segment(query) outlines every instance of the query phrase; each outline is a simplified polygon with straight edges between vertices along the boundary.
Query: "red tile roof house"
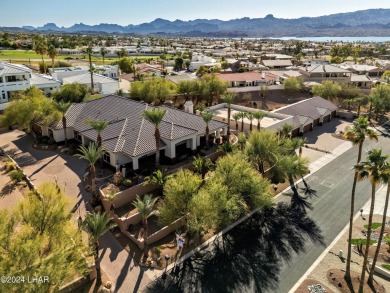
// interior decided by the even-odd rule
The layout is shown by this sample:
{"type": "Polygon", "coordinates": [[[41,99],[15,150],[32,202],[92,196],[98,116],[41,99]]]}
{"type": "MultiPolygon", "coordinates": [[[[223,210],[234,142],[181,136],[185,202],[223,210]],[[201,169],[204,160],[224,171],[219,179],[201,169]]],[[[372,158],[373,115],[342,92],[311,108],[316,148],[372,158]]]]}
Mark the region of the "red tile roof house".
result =
{"type": "MultiPolygon", "coordinates": [[[[106,152],[102,160],[114,167],[125,164],[127,168],[135,170],[143,168],[143,162],[153,160],[156,152],[155,133],[155,127],[143,117],[143,110],[155,108],[150,105],[114,95],[109,95],[96,100],[72,105],[66,113],[68,139],[74,139],[87,146],[92,141],[96,142],[97,134],[91,127],[85,124],[85,120],[89,119],[104,120],[109,122],[108,126],[102,133],[102,145],[106,152]]],[[[161,158],[173,163],[182,156],[200,147],[205,135],[206,125],[202,117],[176,109],[160,106],[159,108],[166,109],[167,111],[160,126],[161,138],[160,144],[161,150],[161,158]]],[[[42,135],[51,137],[57,142],[64,142],[64,132],[61,121],[50,126],[40,126],[42,135]]],[[[227,134],[227,124],[213,119],[209,124],[210,134],[215,134],[216,138],[227,134]]]]}

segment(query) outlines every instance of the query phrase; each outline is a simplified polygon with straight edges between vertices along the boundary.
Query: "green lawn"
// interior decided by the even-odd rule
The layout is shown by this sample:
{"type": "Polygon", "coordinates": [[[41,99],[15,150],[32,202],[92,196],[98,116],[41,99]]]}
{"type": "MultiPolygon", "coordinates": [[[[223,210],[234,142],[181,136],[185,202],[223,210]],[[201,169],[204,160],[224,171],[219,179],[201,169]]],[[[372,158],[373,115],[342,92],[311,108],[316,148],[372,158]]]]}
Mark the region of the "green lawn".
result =
{"type": "MultiPolygon", "coordinates": [[[[378,228],[382,226],[382,224],[380,223],[372,223],[372,230],[376,230],[378,228]]],[[[365,227],[367,230],[368,226],[369,225],[364,225],[364,229],[365,227]]]]}
{"type": "MultiPolygon", "coordinates": [[[[357,245],[361,244],[366,245],[367,242],[366,239],[351,239],[351,244],[353,245],[357,245]]],[[[376,240],[372,240],[371,238],[370,242],[370,246],[371,245],[377,242],[376,240]]]]}
{"type": "Polygon", "coordinates": [[[382,264],[382,267],[389,271],[390,271],[390,264],[382,264]]]}
{"type": "Polygon", "coordinates": [[[98,99],[102,97],[104,95],[99,94],[95,94],[93,95],[88,95],[84,98],[84,102],[92,101],[98,99]]]}

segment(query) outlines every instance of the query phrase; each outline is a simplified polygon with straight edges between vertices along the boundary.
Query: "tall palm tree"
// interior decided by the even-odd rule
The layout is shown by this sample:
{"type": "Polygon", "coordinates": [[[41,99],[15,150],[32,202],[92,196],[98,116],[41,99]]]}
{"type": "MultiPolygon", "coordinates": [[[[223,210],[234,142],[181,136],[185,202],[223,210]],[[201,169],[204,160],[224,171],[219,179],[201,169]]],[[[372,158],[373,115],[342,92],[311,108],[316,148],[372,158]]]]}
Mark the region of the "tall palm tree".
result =
{"type": "Polygon", "coordinates": [[[257,130],[261,131],[261,126],[260,124],[262,119],[266,117],[267,115],[267,113],[263,111],[259,110],[260,111],[253,112],[253,116],[258,122],[257,126],[257,130]]]}
{"type": "Polygon", "coordinates": [[[213,113],[209,111],[205,111],[201,113],[203,119],[206,124],[205,134],[206,136],[206,149],[210,148],[209,147],[209,123],[212,119],[213,117],[213,113]]]}
{"type": "Polygon", "coordinates": [[[359,164],[355,165],[355,169],[358,174],[358,180],[361,181],[365,179],[369,178],[371,185],[371,200],[367,231],[366,243],[361,275],[360,276],[359,293],[363,293],[368,256],[372,231],[371,229],[374,210],[375,202],[376,189],[377,185],[381,183],[383,179],[383,171],[386,169],[388,156],[384,156],[381,149],[373,149],[368,152],[368,156],[367,161],[361,162],[359,164]]]}
{"type": "Polygon", "coordinates": [[[52,60],[52,64],[53,74],[54,72],[54,64],[55,59],[58,55],[58,51],[56,49],[53,45],[50,45],[48,49],[48,55],[51,59],[52,60]]]}
{"type": "Polygon", "coordinates": [[[100,49],[100,53],[102,57],[103,65],[105,64],[105,56],[108,52],[105,47],[101,47],[100,49]]]}
{"type": "Polygon", "coordinates": [[[221,97],[227,105],[228,107],[228,115],[227,120],[228,124],[227,133],[227,141],[229,144],[230,140],[230,128],[231,110],[231,104],[233,103],[235,96],[235,94],[225,94],[221,97]]]}
{"type": "Polygon", "coordinates": [[[236,126],[236,130],[237,132],[239,131],[238,128],[238,120],[242,119],[241,118],[241,116],[240,112],[235,112],[237,113],[233,113],[232,117],[235,121],[236,126]]]}
{"type": "Polygon", "coordinates": [[[93,53],[92,47],[90,46],[88,46],[85,51],[88,55],[89,63],[89,67],[91,82],[91,93],[93,96],[94,92],[94,87],[93,74],[94,70],[93,68],[92,61],[91,57],[93,53]]]}
{"type": "Polygon", "coordinates": [[[145,196],[144,194],[142,200],[138,194],[137,197],[135,201],[133,202],[133,206],[138,210],[141,215],[142,219],[142,224],[144,232],[143,236],[144,240],[144,263],[147,259],[148,255],[148,218],[156,213],[156,210],[154,210],[154,205],[155,205],[158,198],[152,198],[152,194],[146,194],[145,196]]]}
{"type": "Polygon", "coordinates": [[[239,111],[241,122],[241,132],[244,132],[244,119],[246,118],[247,114],[247,112],[241,111],[240,113],[239,111]]]}
{"type": "Polygon", "coordinates": [[[198,157],[194,157],[193,160],[192,164],[193,164],[194,171],[200,174],[201,174],[203,181],[205,178],[205,176],[208,171],[212,168],[213,164],[211,160],[207,157],[197,156],[198,157]]]}
{"type": "Polygon", "coordinates": [[[105,128],[109,125],[109,122],[104,120],[99,120],[89,119],[84,122],[86,124],[96,131],[97,135],[97,145],[99,148],[102,144],[102,141],[101,134],[105,128]]]}
{"type": "Polygon", "coordinates": [[[253,123],[251,122],[255,119],[253,113],[254,112],[248,112],[246,113],[246,117],[250,122],[250,132],[252,132],[253,127],[253,123]]]}
{"type": "Polygon", "coordinates": [[[66,117],[65,115],[69,108],[70,108],[71,104],[70,102],[66,102],[60,101],[61,102],[57,102],[56,105],[57,110],[61,113],[62,117],[62,121],[64,132],[65,146],[69,145],[68,144],[67,133],[67,122],[66,117]]]}
{"type": "Polygon", "coordinates": [[[82,224],[83,229],[87,232],[90,238],[90,242],[94,247],[94,258],[97,274],[96,285],[100,285],[102,281],[101,278],[101,274],[99,252],[99,239],[108,231],[116,226],[116,224],[110,222],[111,220],[107,214],[103,213],[88,213],[85,219],[82,224]]]}
{"type": "MultiPolygon", "coordinates": [[[[357,165],[361,160],[363,144],[367,136],[371,140],[378,140],[376,132],[369,128],[368,118],[363,117],[359,117],[354,121],[354,125],[346,130],[345,138],[351,140],[354,145],[358,145],[358,150],[357,165]]],[[[344,278],[348,283],[351,279],[350,272],[350,268],[352,248],[350,244],[352,239],[353,223],[354,212],[355,206],[354,207],[356,187],[358,177],[358,173],[355,171],[352,188],[351,196],[350,217],[349,221],[348,248],[346,266],[346,270],[344,278]]]]}
{"type": "Polygon", "coordinates": [[[84,146],[79,146],[79,150],[81,154],[75,154],[81,158],[79,159],[83,159],[87,160],[90,168],[91,182],[91,191],[94,198],[96,201],[98,198],[96,186],[96,169],[95,165],[98,160],[102,157],[104,151],[103,151],[102,147],[96,146],[95,142],[93,142],[89,144],[88,148],[84,146]]]}
{"type": "Polygon", "coordinates": [[[294,146],[297,148],[299,148],[299,153],[298,157],[301,158],[302,154],[302,148],[306,145],[308,141],[307,142],[307,138],[296,138],[292,139],[294,140],[294,146]]]}
{"type": "Polygon", "coordinates": [[[283,137],[287,138],[291,137],[292,125],[285,123],[280,130],[280,136],[283,137]]]}
{"type": "Polygon", "coordinates": [[[237,142],[239,146],[241,151],[244,151],[247,140],[246,135],[243,133],[239,133],[237,138],[238,138],[237,142]]]}
{"type": "Polygon", "coordinates": [[[160,162],[160,132],[159,128],[167,110],[163,109],[154,108],[151,110],[146,110],[142,113],[144,118],[155,126],[155,130],[156,150],[156,166],[159,166],[160,162]]]}
{"type": "Polygon", "coordinates": [[[43,73],[46,74],[46,67],[45,62],[43,56],[46,55],[47,51],[47,47],[46,40],[43,38],[38,38],[40,39],[36,39],[34,43],[34,49],[36,53],[36,54],[41,55],[43,67],[43,73]]]}
{"type": "Polygon", "coordinates": [[[387,183],[387,187],[385,203],[384,208],[380,233],[378,239],[378,243],[372,263],[368,280],[368,285],[373,285],[373,277],[377,260],[378,258],[384,234],[385,226],[386,226],[387,210],[389,202],[390,188],[390,166],[388,161],[384,171],[382,175],[382,179],[383,183],[387,183]]]}

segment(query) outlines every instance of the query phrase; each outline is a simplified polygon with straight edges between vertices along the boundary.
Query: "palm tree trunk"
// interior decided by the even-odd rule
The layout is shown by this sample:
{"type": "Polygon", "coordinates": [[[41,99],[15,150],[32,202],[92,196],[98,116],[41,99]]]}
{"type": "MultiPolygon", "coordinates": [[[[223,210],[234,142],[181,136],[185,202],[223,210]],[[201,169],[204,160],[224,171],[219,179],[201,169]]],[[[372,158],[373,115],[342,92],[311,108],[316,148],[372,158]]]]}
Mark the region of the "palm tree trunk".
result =
{"type": "Polygon", "coordinates": [[[368,280],[368,283],[371,287],[373,284],[373,279],[374,271],[377,260],[380,250],[384,234],[386,220],[388,204],[389,200],[390,188],[390,182],[389,182],[387,187],[386,198],[385,203],[383,216],[382,220],[382,224],[378,240],[378,244],[375,253],[372,263],[368,280]]]}
{"type": "Polygon", "coordinates": [[[99,246],[98,241],[95,241],[95,256],[94,258],[95,264],[97,275],[96,281],[96,285],[100,285],[102,283],[101,276],[100,262],[99,255],[99,246]]]}
{"type": "Polygon", "coordinates": [[[359,288],[358,293],[364,293],[363,288],[364,290],[365,276],[368,259],[368,256],[370,244],[372,228],[372,221],[374,209],[375,201],[376,184],[372,182],[372,190],[370,210],[368,223],[367,234],[367,242],[366,244],[364,258],[360,280],[359,288]]]}
{"type": "Polygon", "coordinates": [[[67,136],[67,132],[66,127],[67,126],[66,119],[65,115],[63,115],[62,120],[64,132],[65,144],[66,148],[68,144],[67,136]]]}
{"type": "Polygon", "coordinates": [[[258,130],[260,131],[260,120],[258,120],[257,129],[258,130]]]}
{"type": "Polygon", "coordinates": [[[103,55],[102,57],[103,61],[102,59],[103,62],[103,65],[105,65],[105,59],[103,55]]]}
{"type": "Polygon", "coordinates": [[[299,158],[301,158],[302,154],[302,146],[300,146],[299,149],[299,158]]]}
{"type": "Polygon", "coordinates": [[[157,168],[160,164],[160,134],[159,129],[157,126],[155,130],[156,147],[156,160],[155,164],[157,168]]]}
{"type": "Polygon", "coordinates": [[[252,132],[253,126],[252,122],[251,120],[250,127],[250,132],[252,132]]]}
{"type": "Polygon", "coordinates": [[[53,74],[54,72],[54,57],[52,60],[52,64],[53,74]]]}
{"type": "Polygon", "coordinates": [[[239,128],[238,127],[238,121],[236,121],[236,130],[237,132],[239,128]]]}
{"type": "Polygon", "coordinates": [[[91,165],[90,167],[91,179],[91,188],[92,194],[94,198],[97,198],[96,189],[96,171],[95,166],[91,165]]]}
{"type": "Polygon", "coordinates": [[[144,254],[143,258],[144,262],[146,262],[148,257],[148,226],[147,220],[146,218],[143,222],[144,230],[144,254]]]}
{"type": "Polygon", "coordinates": [[[44,60],[43,55],[41,55],[43,66],[43,73],[46,74],[46,68],[44,60]]]}
{"type": "Polygon", "coordinates": [[[206,149],[210,148],[209,147],[209,127],[207,123],[206,128],[206,149]]]}
{"type": "Polygon", "coordinates": [[[102,139],[100,133],[98,133],[97,138],[97,147],[101,147],[102,143],[102,139]]]}
{"type": "Polygon", "coordinates": [[[372,113],[372,110],[373,106],[371,101],[370,105],[369,110],[368,120],[370,121],[372,113]]]}
{"type": "Polygon", "coordinates": [[[227,132],[227,141],[229,144],[230,140],[230,124],[231,108],[229,104],[228,111],[228,119],[227,123],[228,121],[227,132]]]}
{"type": "Polygon", "coordinates": [[[88,54],[90,67],[91,84],[91,93],[93,96],[94,92],[94,85],[93,76],[92,63],[91,58],[91,54],[88,54]]]}
{"type": "MultiPolygon", "coordinates": [[[[353,182],[351,197],[350,214],[349,224],[348,243],[347,259],[346,264],[346,271],[344,277],[344,278],[347,282],[351,282],[351,278],[350,271],[351,271],[350,267],[352,251],[351,241],[352,241],[353,224],[354,212],[355,197],[356,189],[358,174],[359,173],[355,172],[353,182]]],[[[362,141],[359,145],[357,163],[359,163],[361,159],[362,149],[363,145],[362,141]]]]}
{"type": "Polygon", "coordinates": [[[241,132],[244,132],[244,118],[242,118],[241,125],[241,132]]]}
{"type": "Polygon", "coordinates": [[[358,107],[357,111],[357,115],[360,116],[361,104],[359,104],[358,107]]]}

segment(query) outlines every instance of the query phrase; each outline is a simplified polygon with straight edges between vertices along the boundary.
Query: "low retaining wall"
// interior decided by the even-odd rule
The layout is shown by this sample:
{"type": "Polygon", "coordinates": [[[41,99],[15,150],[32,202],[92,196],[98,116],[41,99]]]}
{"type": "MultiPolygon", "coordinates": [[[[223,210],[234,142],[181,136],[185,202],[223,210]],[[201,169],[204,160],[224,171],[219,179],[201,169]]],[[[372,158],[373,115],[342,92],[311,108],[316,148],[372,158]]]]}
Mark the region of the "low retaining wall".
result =
{"type": "MultiPolygon", "coordinates": [[[[390,279],[390,273],[389,271],[385,269],[380,266],[377,266],[376,264],[374,271],[379,274],[385,277],[390,279]]],[[[369,262],[369,268],[371,268],[372,264],[373,263],[369,262]]]]}

